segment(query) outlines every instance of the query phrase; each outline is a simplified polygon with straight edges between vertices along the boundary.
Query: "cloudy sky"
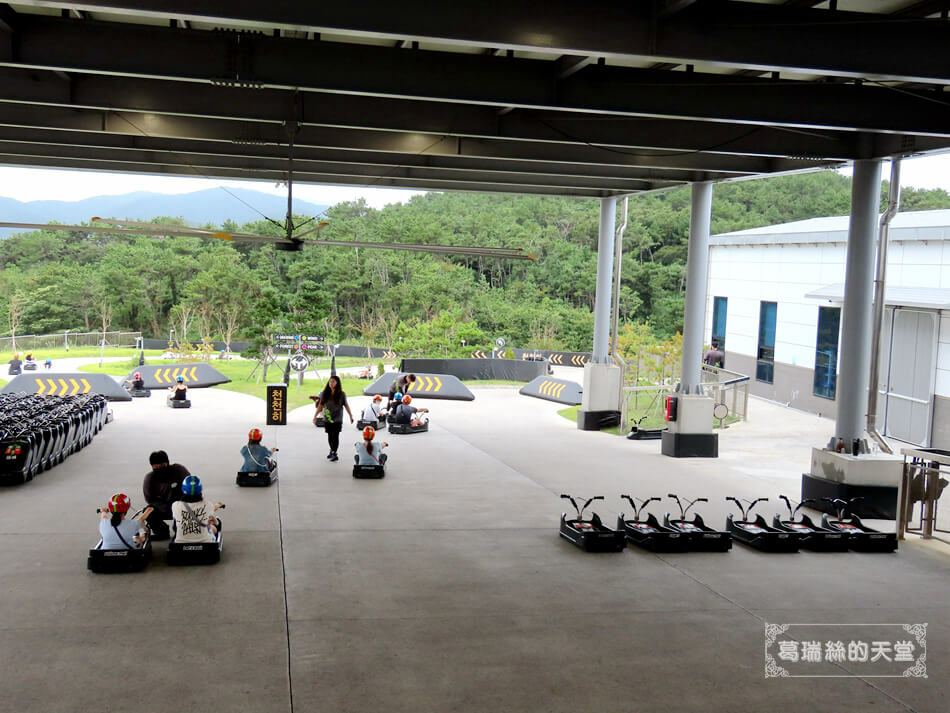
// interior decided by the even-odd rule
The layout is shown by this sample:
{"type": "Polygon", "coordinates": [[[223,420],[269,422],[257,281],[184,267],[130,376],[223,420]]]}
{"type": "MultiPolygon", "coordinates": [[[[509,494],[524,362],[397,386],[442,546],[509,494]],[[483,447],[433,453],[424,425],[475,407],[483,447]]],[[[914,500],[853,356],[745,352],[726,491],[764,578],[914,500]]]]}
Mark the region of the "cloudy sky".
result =
{"type": "MultiPolygon", "coordinates": [[[[268,182],[189,178],[65,170],[38,169],[0,166],[0,196],[11,198],[21,201],[50,200],[75,201],[97,195],[116,195],[137,191],[147,191],[170,194],[185,193],[220,185],[241,187],[284,196],[287,188],[268,182]]],[[[295,184],[294,195],[316,203],[332,204],[364,197],[371,206],[379,208],[387,204],[406,201],[418,192],[396,189],[295,184]]],[[[904,160],[902,167],[902,185],[920,188],[941,188],[950,191],[950,154],[904,160]]],[[[885,179],[889,174],[889,163],[884,166],[885,179]]]]}

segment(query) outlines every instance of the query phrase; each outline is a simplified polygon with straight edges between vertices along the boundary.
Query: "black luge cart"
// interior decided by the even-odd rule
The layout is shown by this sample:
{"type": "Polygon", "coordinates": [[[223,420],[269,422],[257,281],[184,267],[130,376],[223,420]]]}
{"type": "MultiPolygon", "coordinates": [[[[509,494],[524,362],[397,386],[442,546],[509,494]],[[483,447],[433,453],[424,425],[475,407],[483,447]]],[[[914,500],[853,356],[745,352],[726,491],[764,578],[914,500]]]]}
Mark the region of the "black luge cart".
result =
{"type": "Polygon", "coordinates": [[[845,501],[841,499],[823,498],[836,509],[836,518],[832,519],[828,514],[824,514],[821,521],[822,527],[838,531],[847,535],[849,549],[861,552],[891,552],[896,551],[898,545],[896,532],[888,533],[878,531],[864,525],[856,515],[845,516],[850,512],[852,504],[864,498],[856,497],[845,501]]]}
{"type": "Polygon", "coordinates": [[[179,400],[175,399],[167,399],[167,404],[170,408],[177,409],[184,409],[191,408],[191,403],[190,399],[179,400]]]}
{"type": "Polygon", "coordinates": [[[376,430],[382,430],[386,427],[387,421],[387,414],[379,414],[377,421],[366,420],[361,418],[356,421],[356,430],[361,431],[368,426],[373,428],[376,430]]]}
{"type": "Polygon", "coordinates": [[[581,549],[587,552],[620,552],[626,547],[626,538],[623,530],[612,530],[603,524],[598,514],[592,513],[591,519],[584,519],[583,512],[594,500],[603,500],[604,496],[595,496],[588,499],[579,507],[574,497],[563,493],[560,498],[569,500],[574,506],[577,513],[577,519],[568,519],[566,513],[562,513],[560,521],[559,535],[581,549]]]}
{"type": "Polygon", "coordinates": [[[134,398],[149,398],[151,395],[151,390],[143,388],[142,389],[130,388],[128,391],[129,395],[134,398]]]}
{"type": "Polygon", "coordinates": [[[364,465],[354,464],[352,473],[352,477],[358,479],[380,479],[385,477],[385,466],[382,464],[364,465]]]}
{"type": "Polygon", "coordinates": [[[390,422],[388,426],[388,432],[392,434],[410,434],[427,432],[429,429],[429,424],[428,421],[418,426],[413,426],[409,424],[390,422]]]}
{"type": "Polygon", "coordinates": [[[788,553],[797,552],[799,548],[799,536],[794,532],[769,526],[762,515],[756,515],[755,519],[750,519],[751,513],[755,506],[761,502],[767,502],[769,498],[758,498],[754,500],[745,500],[746,506],[736,497],[726,496],[726,501],[734,502],[740,511],[741,518],[736,520],[731,512],[726,519],[726,527],[731,533],[733,538],[749,546],[764,552],[779,553],[788,553]]]}
{"type": "Polygon", "coordinates": [[[688,550],[689,536],[679,531],[662,526],[652,513],[646,515],[646,520],[642,519],[645,509],[649,503],[662,500],[658,497],[652,497],[639,502],[639,507],[630,495],[622,494],[621,498],[627,500],[633,509],[634,518],[630,520],[625,519],[622,511],[618,517],[617,528],[625,533],[626,539],[643,548],[653,552],[684,552],[688,550]]]}
{"type": "Polygon", "coordinates": [[[796,514],[804,506],[815,501],[811,499],[805,499],[793,507],[792,503],[786,495],[778,495],[784,501],[789,511],[789,519],[783,519],[779,514],[775,514],[772,525],[774,529],[796,533],[799,537],[799,548],[820,552],[842,552],[848,550],[848,536],[841,531],[824,528],[814,523],[804,512],[796,520],[796,514]]]}
{"type": "Polygon", "coordinates": [[[219,529],[213,541],[201,543],[180,543],[173,540],[169,543],[166,558],[167,564],[171,566],[210,565],[219,562],[223,545],[222,533],[219,529]]]}
{"type": "Polygon", "coordinates": [[[671,518],[670,512],[664,515],[663,526],[688,535],[689,541],[688,549],[692,551],[721,552],[732,550],[732,534],[728,531],[719,531],[707,526],[699,514],[695,513],[692,520],[687,520],[686,516],[689,510],[698,502],[708,502],[708,498],[698,498],[689,502],[684,508],[679,496],[671,493],[667,495],[676,502],[680,511],[680,518],[676,519],[671,518]]]}
{"type": "Polygon", "coordinates": [[[243,487],[267,487],[277,481],[278,477],[278,468],[275,463],[271,470],[262,472],[254,472],[238,471],[236,479],[236,485],[243,487]]]}

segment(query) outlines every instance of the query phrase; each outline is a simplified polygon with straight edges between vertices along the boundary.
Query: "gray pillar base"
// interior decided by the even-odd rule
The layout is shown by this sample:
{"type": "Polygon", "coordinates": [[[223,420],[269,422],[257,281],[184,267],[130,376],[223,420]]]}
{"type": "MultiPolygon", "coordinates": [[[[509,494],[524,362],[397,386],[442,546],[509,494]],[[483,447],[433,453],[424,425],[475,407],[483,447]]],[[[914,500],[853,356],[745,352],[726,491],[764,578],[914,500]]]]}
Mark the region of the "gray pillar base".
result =
{"type": "Polygon", "coordinates": [[[580,408],[577,413],[577,425],[579,430],[598,430],[618,426],[620,422],[620,411],[614,410],[592,410],[586,411],[580,408]]]}
{"type": "Polygon", "coordinates": [[[714,458],[718,457],[718,433],[676,433],[668,431],[664,431],[661,436],[661,453],[666,456],[678,458],[687,457],[699,457],[714,458]]]}
{"type": "Polygon", "coordinates": [[[837,482],[809,474],[802,474],[801,499],[812,498],[816,502],[810,505],[813,509],[835,515],[835,509],[831,504],[822,500],[822,498],[837,498],[847,501],[851,498],[860,497],[865,498],[853,506],[851,512],[861,518],[896,520],[898,493],[898,487],[858,485],[837,482]]]}

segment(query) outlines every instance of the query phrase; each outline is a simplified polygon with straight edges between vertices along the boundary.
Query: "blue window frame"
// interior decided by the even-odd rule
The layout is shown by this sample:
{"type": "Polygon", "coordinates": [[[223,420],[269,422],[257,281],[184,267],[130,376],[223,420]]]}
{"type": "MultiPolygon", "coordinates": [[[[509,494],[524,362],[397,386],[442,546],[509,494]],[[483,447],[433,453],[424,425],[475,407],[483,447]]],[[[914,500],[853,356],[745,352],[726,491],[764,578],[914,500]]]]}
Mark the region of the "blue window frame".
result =
{"type": "Polygon", "coordinates": [[[833,400],[836,396],[836,376],[839,342],[840,308],[834,307],[819,307],[813,391],[815,395],[833,400]]]}
{"type": "Polygon", "coordinates": [[[776,327],[777,303],[761,301],[760,306],[759,328],[756,371],[756,380],[768,383],[773,383],[774,371],[774,355],[776,327]]]}
{"type": "Polygon", "coordinates": [[[711,342],[718,345],[721,350],[725,350],[726,323],[727,311],[727,298],[716,296],[714,299],[713,316],[711,342]]]}

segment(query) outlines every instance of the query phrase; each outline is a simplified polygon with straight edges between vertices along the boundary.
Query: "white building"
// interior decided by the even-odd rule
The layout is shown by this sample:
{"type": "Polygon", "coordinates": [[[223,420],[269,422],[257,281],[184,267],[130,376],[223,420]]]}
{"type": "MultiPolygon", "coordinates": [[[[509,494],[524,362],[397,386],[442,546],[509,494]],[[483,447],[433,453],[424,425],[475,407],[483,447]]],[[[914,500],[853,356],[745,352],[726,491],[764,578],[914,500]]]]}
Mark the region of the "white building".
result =
{"type": "MultiPolygon", "coordinates": [[[[843,216],[807,220],[717,235],[710,240],[706,327],[706,342],[718,341],[725,351],[726,368],[752,376],[751,393],[830,417],[835,416],[837,373],[848,366],[837,362],[849,217],[843,216]]],[[[887,273],[886,308],[882,338],[879,389],[879,430],[887,436],[917,444],[950,447],[950,210],[899,213],[891,223],[887,273]]]]}

